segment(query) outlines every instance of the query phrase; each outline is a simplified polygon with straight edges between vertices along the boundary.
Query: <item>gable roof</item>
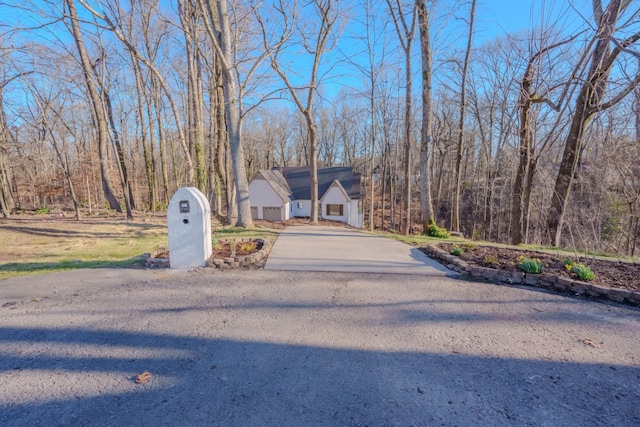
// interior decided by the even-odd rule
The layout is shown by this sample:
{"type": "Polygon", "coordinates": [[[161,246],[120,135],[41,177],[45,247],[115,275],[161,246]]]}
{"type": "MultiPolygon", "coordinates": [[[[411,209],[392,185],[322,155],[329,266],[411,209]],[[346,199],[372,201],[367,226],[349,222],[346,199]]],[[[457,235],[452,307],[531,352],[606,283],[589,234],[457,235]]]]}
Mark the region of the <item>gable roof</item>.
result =
{"type": "MultiPolygon", "coordinates": [[[[352,167],[320,167],[318,170],[318,196],[320,200],[326,192],[337,179],[351,199],[360,199],[361,194],[361,174],[354,172],[352,167]]],[[[295,199],[300,200],[311,200],[310,177],[310,167],[288,167],[286,168],[276,168],[271,172],[280,172],[286,181],[295,199]]]]}
{"type": "Polygon", "coordinates": [[[283,202],[294,200],[294,196],[286,180],[280,171],[276,170],[261,170],[258,174],[255,179],[260,179],[260,177],[266,180],[278,195],[279,195],[283,202]]]}
{"type": "Polygon", "coordinates": [[[349,198],[349,194],[348,193],[337,179],[336,178],[327,190],[320,198],[320,200],[324,200],[324,197],[328,194],[330,189],[333,188],[338,188],[341,193],[348,198],[349,198]]]}

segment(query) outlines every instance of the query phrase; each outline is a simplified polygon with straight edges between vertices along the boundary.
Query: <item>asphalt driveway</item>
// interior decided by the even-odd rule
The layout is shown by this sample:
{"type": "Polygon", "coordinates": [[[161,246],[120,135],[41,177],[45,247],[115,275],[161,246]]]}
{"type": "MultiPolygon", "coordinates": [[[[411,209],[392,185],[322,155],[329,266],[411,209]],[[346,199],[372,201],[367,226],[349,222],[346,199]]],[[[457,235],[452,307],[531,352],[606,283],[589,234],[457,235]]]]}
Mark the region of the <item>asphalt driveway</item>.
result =
{"type": "Polygon", "coordinates": [[[637,309],[548,294],[534,290],[458,280],[442,276],[284,271],[218,271],[203,269],[187,272],[131,270],[83,270],[0,281],[0,426],[195,426],[635,426],[640,425],[640,316],[637,309]],[[152,375],[146,384],[136,384],[134,378],[145,370],[152,375]]]}
{"type": "Polygon", "coordinates": [[[396,240],[375,236],[351,229],[341,227],[303,226],[293,226],[287,228],[280,234],[271,251],[264,269],[271,270],[369,273],[406,274],[428,276],[438,276],[453,275],[450,271],[417,249],[396,240]]]}

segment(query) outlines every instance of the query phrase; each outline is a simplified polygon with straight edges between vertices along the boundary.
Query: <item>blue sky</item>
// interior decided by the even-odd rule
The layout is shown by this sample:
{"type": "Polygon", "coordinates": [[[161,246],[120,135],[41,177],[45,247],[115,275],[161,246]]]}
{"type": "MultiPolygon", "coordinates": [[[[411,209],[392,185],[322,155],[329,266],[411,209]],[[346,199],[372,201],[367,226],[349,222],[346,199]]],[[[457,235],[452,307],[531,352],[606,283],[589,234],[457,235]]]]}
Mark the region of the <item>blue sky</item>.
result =
{"type": "Polygon", "coordinates": [[[532,23],[538,26],[543,20],[550,21],[557,19],[563,12],[569,9],[568,17],[565,22],[569,29],[576,26],[583,22],[580,13],[588,20],[592,15],[591,0],[585,0],[505,0],[478,0],[477,9],[477,35],[479,39],[490,38],[508,33],[512,33],[525,30],[531,27],[532,23]]]}

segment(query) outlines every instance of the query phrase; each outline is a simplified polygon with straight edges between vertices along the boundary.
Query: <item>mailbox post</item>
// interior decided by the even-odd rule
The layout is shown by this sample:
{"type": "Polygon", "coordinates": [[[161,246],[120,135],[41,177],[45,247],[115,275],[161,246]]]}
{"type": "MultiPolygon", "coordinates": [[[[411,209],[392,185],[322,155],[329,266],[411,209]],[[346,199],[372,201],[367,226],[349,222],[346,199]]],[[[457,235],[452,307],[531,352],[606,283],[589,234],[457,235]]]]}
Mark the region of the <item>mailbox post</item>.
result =
{"type": "Polygon", "coordinates": [[[167,222],[169,242],[169,249],[170,267],[176,269],[184,269],[194,267],[201,267],[205,265],[206,261],[211,255],[212,251],[210,206],[205,196],[196,187],[184,187],[178,189],[172,197],[167,210],[167,222]]]}

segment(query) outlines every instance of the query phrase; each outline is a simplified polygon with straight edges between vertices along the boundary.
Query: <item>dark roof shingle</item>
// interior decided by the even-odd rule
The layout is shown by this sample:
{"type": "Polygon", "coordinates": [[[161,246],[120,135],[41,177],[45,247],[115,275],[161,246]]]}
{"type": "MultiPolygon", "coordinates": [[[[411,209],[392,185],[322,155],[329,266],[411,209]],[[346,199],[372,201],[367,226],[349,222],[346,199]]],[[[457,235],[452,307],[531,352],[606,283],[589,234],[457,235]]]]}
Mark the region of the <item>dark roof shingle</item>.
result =
{"type": "MultiPolygon", "coordinates": [[[[322,198],[333,182],[337,179],[348,194],[351,199],[360,199],[361,191],[361,175],[354,172],[352,167],[320,167],[318,170],[318,190],[319,198],[322,198]]],[[[296,200],[311,200],[310,177],[310,167],[289,167],[284,168],[273,169],[280,171],[286,180],[291,191],[296,200]]]]}

